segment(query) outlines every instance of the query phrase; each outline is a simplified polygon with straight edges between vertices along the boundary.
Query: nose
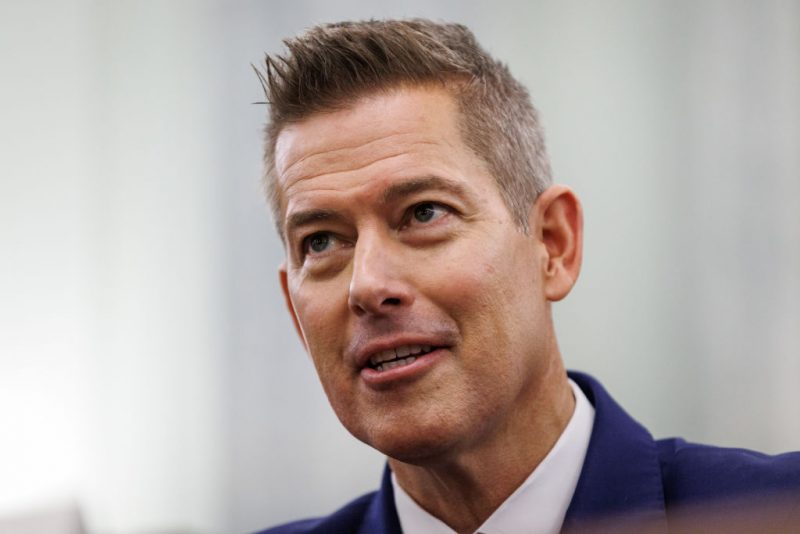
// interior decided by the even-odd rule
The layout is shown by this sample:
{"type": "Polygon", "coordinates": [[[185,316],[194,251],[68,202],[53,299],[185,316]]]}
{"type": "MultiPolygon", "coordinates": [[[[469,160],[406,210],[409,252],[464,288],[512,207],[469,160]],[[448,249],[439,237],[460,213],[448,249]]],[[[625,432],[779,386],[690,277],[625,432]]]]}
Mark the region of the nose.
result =
{"type": "Polygon", "coordinates": [[[354,252],[351,279],[349,288],[348,305],[357,316],[370,315],[378,316],[391,314],[410,304],[413,300],[413,294],[410,285],[403,278],[404,268],[402,259],[397,251],[393,250],[392,244],[379,236],[369,235],[361,235],[357,241],[354,252]]]}

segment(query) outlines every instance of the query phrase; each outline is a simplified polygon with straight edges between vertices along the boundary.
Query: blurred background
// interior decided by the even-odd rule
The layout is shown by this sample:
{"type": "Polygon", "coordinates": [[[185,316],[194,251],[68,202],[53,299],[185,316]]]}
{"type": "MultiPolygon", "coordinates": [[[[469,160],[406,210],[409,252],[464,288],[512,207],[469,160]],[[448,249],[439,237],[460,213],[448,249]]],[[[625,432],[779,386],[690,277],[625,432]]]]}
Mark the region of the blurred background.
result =
{"type": "Polygon", "coordinates": [[[571,297],[554,307],[562,350],[568,367],[592,372],[657,437],[681,435],[690,440],[779,452],[800,446],[800,1],[458,1],[179,1],[1,0],[0,10],[0,532],[73,533],[242,533],[297,517],[325,513],[378,484],[384,459],[340,429],[284,311],[275,273],[283,255],[260,190],[260,142],[265,110],[251,64],[281,49],[281,39],[319,22],[347,19],[422,16],[463,23],[529,87],[544,120],[556,180],[573,186],[585,204],[586,244],[584,271],[571,297]]]}

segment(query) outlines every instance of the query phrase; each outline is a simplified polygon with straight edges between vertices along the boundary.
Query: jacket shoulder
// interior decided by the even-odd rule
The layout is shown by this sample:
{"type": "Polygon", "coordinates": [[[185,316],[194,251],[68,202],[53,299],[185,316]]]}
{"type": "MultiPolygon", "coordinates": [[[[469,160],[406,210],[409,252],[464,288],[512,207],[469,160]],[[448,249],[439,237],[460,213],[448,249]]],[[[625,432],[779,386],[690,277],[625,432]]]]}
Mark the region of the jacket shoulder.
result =
{"type": "Polygon", "coordinates": [[[363,523],[365,515],[371,501],[377,493],[373,492],[364,495],[350,502],[329,516],[318,518],[295,521],[260,531],[255,534],[306,534],[329,533],[333,532],[342,534],[357,533],[363,523]]]}
{"type": "Polygon", "coordinates": [[[678,438],[657,441],[664,485],[665,499],[671,505],[693,504],[723,499],[754,498],[768,498],[781,495],[800,495],[800,452],[792,452],[776,455],[769,455],[745,449],[717,447],[690,443],[678,438]]]}

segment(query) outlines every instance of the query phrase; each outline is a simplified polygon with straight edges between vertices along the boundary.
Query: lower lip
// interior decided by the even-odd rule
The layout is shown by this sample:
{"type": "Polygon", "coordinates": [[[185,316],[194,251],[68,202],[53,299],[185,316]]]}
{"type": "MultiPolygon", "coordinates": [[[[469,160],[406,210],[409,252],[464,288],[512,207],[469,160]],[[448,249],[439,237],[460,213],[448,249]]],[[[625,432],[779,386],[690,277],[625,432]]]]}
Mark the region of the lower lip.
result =
{"type": "Polygon", "coordinates": [[[446,349],[440,348],[416,358],[412,363],[383,371],[379,371],[370,367],[366,367],[361,370],[361,377],[368,387],[379,388],[387,386],[397,382],[404,381],[417,378],[428,371],[440,358],[444,356],[446,349]]]}

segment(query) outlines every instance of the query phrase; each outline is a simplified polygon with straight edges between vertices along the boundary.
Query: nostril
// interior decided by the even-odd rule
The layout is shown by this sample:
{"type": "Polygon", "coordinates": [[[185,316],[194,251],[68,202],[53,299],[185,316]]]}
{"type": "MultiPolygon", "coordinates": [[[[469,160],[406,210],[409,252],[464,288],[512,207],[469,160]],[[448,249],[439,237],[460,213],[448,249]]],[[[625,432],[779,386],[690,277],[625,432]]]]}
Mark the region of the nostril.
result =
{"type": "Polygon", "coordinates": [[[383,304],[392,305],[399,305],[401,302],[399,298],[388,298],[384,299],[383,304]]]}

